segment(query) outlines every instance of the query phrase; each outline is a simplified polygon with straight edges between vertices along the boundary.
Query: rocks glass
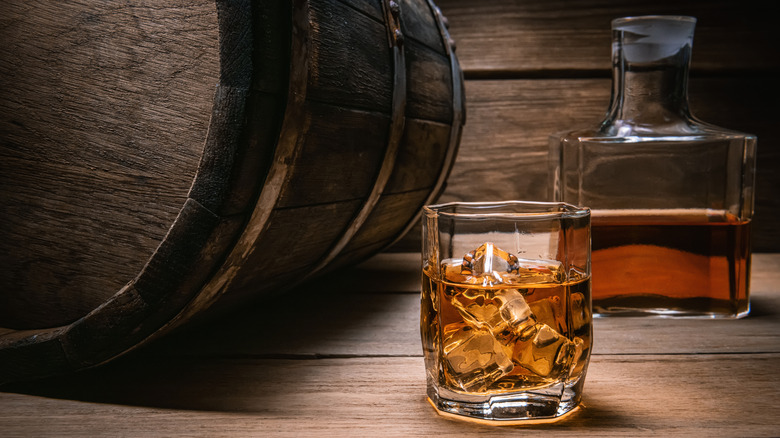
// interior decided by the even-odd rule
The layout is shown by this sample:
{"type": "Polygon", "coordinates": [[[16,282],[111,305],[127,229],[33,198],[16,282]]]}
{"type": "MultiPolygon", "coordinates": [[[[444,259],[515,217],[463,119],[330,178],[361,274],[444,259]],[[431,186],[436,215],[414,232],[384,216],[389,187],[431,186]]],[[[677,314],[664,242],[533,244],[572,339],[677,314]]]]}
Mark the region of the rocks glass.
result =
{"type": "Polygon", "coordinates": [[[430,402],[439,413],[498,424],[510,424],[535,419],[550,419],[562,416],[576,407],[580,401],[592,344],[592,324],[590,266],[590,209],[562,203],[508,201],[496,203],[454,203],[426,206],[423,210],[421,333],[427,378],[427,393],[430,402]]]}

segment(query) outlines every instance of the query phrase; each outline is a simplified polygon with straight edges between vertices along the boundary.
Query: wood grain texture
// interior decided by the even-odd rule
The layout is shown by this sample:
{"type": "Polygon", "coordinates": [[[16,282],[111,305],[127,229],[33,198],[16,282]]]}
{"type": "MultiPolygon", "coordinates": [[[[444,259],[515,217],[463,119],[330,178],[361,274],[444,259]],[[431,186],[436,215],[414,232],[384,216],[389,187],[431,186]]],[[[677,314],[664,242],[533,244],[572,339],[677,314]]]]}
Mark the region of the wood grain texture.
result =
{"type": "Polygon", "coordinates": [[[307,120],[307,133],[304,137],[288,177],[290,182],[280,194],[278,204],[282,208],[359,199],[367,197],[384,158],[384,152],[388,139],[387,135],[390,123],[389,116],[383,113],[349,109],[337,105],[309,102],[306,106],[304,116],[307,120]]]}
{"type": "Polygon", "coordinates": [[[16,274],[3,276],[0,289],[24,291],[0,298],[0,320],[12,327],[66,324],[84,315],[134,277],[166,233],[187,196],[203,148],[218,71],[217,33],[215,3],[205,1],[156,7],[149,2],[137,1],[119,5],[79,1],[64,3],[10,1],[3,3],[0,26],[0,163],[0,196],[3,206],[3,238],[0,242],[0,261],[4,271],[16,274]],[[47,290],[65,291],[76,299],[64,300],[47,290]]]}
{"type": "MultiPolygon", "coordinates": [[[[420,253],[395,253],[376,256],[357,268],[348,268],[296,289],[295,307],[287,297],[258,301],[229,318],[195,328],[190,332],[174,337],[158,346],[160,352],[197,352],[207,355],[264,355],[339,356],[364,354],[377,355],[422,355],[419,336],[420,253]],[[264,313],[263,308],[275,310],[264,313]],[[307,337],[310,332],[319,336],[307,337]]],[[[777,288],[775,269],[780,270],[780,255],[756,254],[754,258],[751,288],[752,303],[750,317],[737,321],[732,320],[641,318],[597,318],[594,322],[594,354],[672,354],[699,353],[704,354],[766,352],[780,353],[780,299],[775,292],[777,288]],[[688,333],[698,334],[704,332],[706,336],[694,336],[681,340],[688,333]],[[643,336],[650,331],[653,336],[643,336]]]]}
{"type": "Polygon", "coordinates": [[[770,413],[780,408],[776,389],[780,359],[780,254],[756,254],[753,273],[754,311],[742,320],[699,320],[627,318],[603,318],[595,320],[595,348],[586,379],[583,407],[565,420],[551,424],[497,428],[439,417],[425,401],[425,377],[419,338],[419,254],[382,254],[353,269],[330,274],[325,282],[310,282],[295,289],[294,295],[265,299],[239,313],[181,332],[106,366],[67,377],[0,387],[0,424],[4,436],[297,436],[506,436],[512,434],[542,433],[547,436],[776,436],[780,420],[770,413]]]}
{"type": "Polygon", "coordinates": [[[646,356],[600,356],[591,360],[581,409],[564,421],[555,424],[496,428],[439,417],[425,400],[425,377],[421,358],[333,358],[305,360],[227,358],[171,361],[150,366],[138,361],[135,368],[115,369],[113,373],[89,376],[103,382],[99,388],[82,379],[19,391],[47,397],[0,392],[4,409],[0,417],[5,437],[38,436],[183,436],[432,436],[504,436],[523,433],[542,433],[547,436],[744,436],[767,437],[776,435],[777,419],[766,413],[780,408],[775,389],[767,386],[780,362],[780,355],[701,355],[693,359],[674,355],[646,356]],[[123,380],[114,376],[123,370],[123,380]]]}
{"type": "Polygon", "coordinates": [[[409,0],[401,10],[401,29],[406,39],[412,39],[419,43],[440,54],[446,55],[445,45],[447,42],[442,40],[440,33],[437,28],[434,16],[430,12],[430,7],[427,0],[409,0]]]}
{"type": "Polygon", "coordinates": [[[408,76],[407,85],[408,89],[407,106],[408,116],[425,120],[431,120],[449,124],[453,123],[452,73],[449,58],[433,51],[413,41],[405,43],[407,56],[408,76]]]}
{"type": "Polygon", "coordinates": [[[405,122],[405,131],[401,142],[401,146],[396,159],[396,166],[384,190],[384,194],[392,194],[421,189],[435,186],[439,174],[438,170],[445,164],[445,157],[452,129],[450,125],[412,118],[408,118],[405,122]],[[420,148],[415,145],[421,142],[428,144],[429,148],[420,148]]]}
{"type": "MultiPolygon", "coordinates": [[[[755,134],[759,137],[753,244],[757,251],[777,251],[780,247],[780,202],[774,193],[780,185],[780,146],[774,131],[780,113],[775,103],[780,97],[776,76],[780,66],[772,16],[765,1],[699,1],[572,1],[526,2],[510,0],[493,0],[477,3],[466,0],[442,0],[437,2],[450,24],[450,31],[457,44],[457,54],[466,78],[466,101],[468,117],[455,166],[440,201],[525,199],[538,200],[546,198],[546,165],[547,137],[550,133],[598,124],[606,111],[610,95],[611,41],[610,21],[617,17],[650,14],[686,14],[698,17],[693,48],[690,97],[692,113],[700,119],[727,128],[755,134]]],[[[409,233],[393,250],[419,250],[419,228],[409,233]]]]}
{"type": "MultiPolygon", "coordinates": [[[[13,37],[8,46],[25,51],[26,46],[72,44],[74,52],[55,53],[54,61],[36,51],[20,68],[60,78],[65,60],[95,76],[111,66],[139,95],[85,85],[78,105],[102,103],[96,114],[122,126],[73,125],[69,119],[35,131],[47,135],[86,131],[98,139],[84,148],[75,136],[58,138],[65,144],[35,144],[36,138],[19,136],[29,125],[10,110],[2,112],[4,165],[2,199],[12,239],[2,239],[4,264],[0,318],[0,382],[67,372],[109,361],[187,321],[227,295],[222,307],[238,304],[248,296],[278,293],[311,276],[335,258],[359,229],[358,246],[339,256],[340,263],[351,264],[389,245],[436,187],[430,174],[408,181],[394,168],[398,139],[404,140],[401,162],[417,177],[420,157],[424,169],[450,169],[454,139],[460,132],[459,119],[453,117],[453,85],[460,74],[449,54],[438,53],[428,37],[441,34],[434,11],[426,2],[408,3],[419,41],[403,52],[410,60],[408,72],[398,50],[391,48],[384,7],[377,1],[256,2],[220,0],[204,11],[197,5],[162,7],[140,2],[116,7],[103,5],[105,17],[81,0],[71,8],[49,4],[39,33],[23,34],[13,20],[33,20],[23,3],[3,5],[12,12],[2,31],[13,37]],[[157,116],[158,94],[143,94],[155,87],[182,86],[179,105],[165,110],[196,111],[208,126],[207,132],[157,116]],[[129,138],[115,144],[101,141],[106,131],[127,135],[146,129],[164,131],[187,147],[163,137],[160,144],[138,147],[129,138]],[[90,69],[94,45],[114,41],[122,62],[90,69]],[[113,101],[132,98],[131,107],[150,117],[142,127],[113,101]],[[172,68],[195,69],[202,58],[211,61],[212,74],[195,78],[172,68]],[[211,109],[198,107],[185,92],[204,92],[211,109]],[[147,60],[128,55],[159,55],[150,62],[158,70],[138,72],[134,62],[146,66],[147,60]],[[171,55],[191,56],[193,66],[165,63],[171,55]],[[164,81],[156,75],[180,75],[194,84],[164,81]],[[47,223],[31,215],[40,200],[47,223]],[[196,20],[158,30],[171,19],[196,20]],[[431,117],[410,122],[408,132],[403,133],[405,117],[431,117]],[[95,201],[104,193],[113,211],[95,201]],[[71,248],[60,233],[82,244],[71,248]],[[393,79],[394,61],[404,74],[393,79]],[[69,28],[68,38],[58,38],[61,28],[69,28]],[[408,101],[405,86],[407,76],[411,85],[408,101]],[[125,255],[124,246],[137,251],[125,255]]],[[[18,73],[9,66],[14,54],[2,53],[4,82],[18,73]]],[[[48,108],[53,87],[37,94],[35,104],[48,108]]],[[[76,119],[92,117],[80,107],[72,109],[76,119]]],[[[19,105],[13,90],[8,101],[19,105]]]]}
{"type": "Polygon", "coordinates": [[[430,189],[419,189],[405,192],[383,195],[365,222],[365,227],[373,231],[372,233],[359,233],[352,239],[332,265],[329,270],[340,268],[352,264],[349,260],[364,260],[372,255],[389,246],[399,236],[399,230],[405,226],[410,217],[414,217],[430,195],[430,189]]]}
{"type": "Polygon", "coordinates": [[[777,50],[769,3],[759,0],[736,2],[725,0],[712,1],[698,0],[623,1],[619,0],[557,0],[542,2],[506,0],[489,0],[478,3],[467,0],[438,0],[438,4],[449,21],[451,33],[458,44],[458,55],[467,77],[499,75],[543,77],[548,74],[578,71],[604,75],[610,68],[611,33],[610,23],[613,18],[641,15],[692,15],[698,19],[694,40],[693,70],[709,72],[738,71],[748,73],[757,70],[776,71],[780,62],[776,56],[777,50]]]}
{"type": "Polygon", "coordinates": [[[391,52],[387,40],[387,31],[383,24],[336,0],[311,2],[311,20],[319,24],[312,27],[311,39],[312,55],[312,68],[309,78],[308,97],[313,100],[324,102],[338,102],[347,107],[378,111],[390,115],[393,85],[391,52]]]}
{"type": "MultiPolygon", "coordinates": [[[[548,171],[547,167],[548,137],[554,133],[576,128],[598,125],[609,103],[610,79],[517,79],[513,80],[466,80],[466,104],[468,116],[456,161],[439,202],[488,200],[497,201],[509,199],[546,200],[548,195],[548,171]]],[[[753,245],[756,251],[773,251],[780,247],[780,231],[777,218],[780,202],[775,194],[776,187],[780,187],[780,150],[774,135],[776,119],[765,112],[765,107],[752,105],[759,95],[769,102],[780,97],[780,89],[773,78],[761,77],[748,81],[734,81],[723,78],[691,78],[690,99],[693,114],[703,120],[733,129],[756,134],[759,139],[757,166],[753,245]]],[[[415,250],[419,248],[419,228],[407,236],[395,249],[415,250]]]]}

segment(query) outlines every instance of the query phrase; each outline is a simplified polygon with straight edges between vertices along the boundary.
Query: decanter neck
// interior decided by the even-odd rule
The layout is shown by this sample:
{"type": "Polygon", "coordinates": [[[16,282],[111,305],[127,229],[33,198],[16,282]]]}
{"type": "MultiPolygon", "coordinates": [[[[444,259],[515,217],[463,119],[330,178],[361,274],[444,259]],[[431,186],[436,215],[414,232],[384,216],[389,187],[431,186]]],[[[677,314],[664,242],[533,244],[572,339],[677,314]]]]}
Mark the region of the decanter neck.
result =
{"type": "Polygon", "coordinates": [[[687,86],[695,19],[691,17],[672,17],[651,16],[618,19],[613,21],[613,85],[610,107],[606,118],[602,125],[602,131],[647,131],[666,126],[685,125],[691,118],[688,105],[687,86]]]}

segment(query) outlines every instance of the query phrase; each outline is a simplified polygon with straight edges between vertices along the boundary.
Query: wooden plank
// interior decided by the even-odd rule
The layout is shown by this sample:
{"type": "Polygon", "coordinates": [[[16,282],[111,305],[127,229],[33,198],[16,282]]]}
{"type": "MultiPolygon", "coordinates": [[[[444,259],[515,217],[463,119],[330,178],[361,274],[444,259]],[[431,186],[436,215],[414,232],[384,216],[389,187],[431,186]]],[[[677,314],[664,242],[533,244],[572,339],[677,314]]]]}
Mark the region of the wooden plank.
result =
{"type": "Polygon", "coordinates": [[[276,204],[280,207],[292,207],[367,198],[370,193],[384,158],[387,145],[390,121],[387,115],[380,113],[349,109],[327,104],[307,102],[304,116],[308,121],[306,134],[300,143],[300,147],[290,168],[287,181],[276,204]]]}
{"type": "Polygon", "coordinates": [[[780,365],[780,354],[720,355],[598,356],[590,363],[582,408],[565,420],[555,424],[498,428],[439,417],[425,401],[425,379],[421,357],[340,358],[312,360],[217,358],[193,362],[191,358],[162,362],[136,362],[67,380],[15,388],[10,392],[0,393],[0,426],[5,437],[30,436],[258,436],[373,436],[466,435],[503,436],[509,433],[540,431],[547,436],[774,436],[780,424],[780,417],[770,414],[780,408],[780,400],[776,396],[777,370],[780,365]]]}
{"type": "MultiPolygon", "coordinates": [[[[475,196],[483,196],[485,200],[514,198],[543,199],[547,192],[547,162],[548,136],[557,132],[598,125],[608,108],[611,87],[609,79],[583,79],[551,80],[522,80],[466,81],[468,121],[464,129],[458,157],[443,200],[475,200],[475,196]]],[[[736,83],[720,79],[701,78],[691,81],[691,110],[700,119],[732,129],[751,132],[759,136],[759,185],[780,185],[780,179],[771,170],[780,166],[780,155],[773,147],[773,123],[761,115],[761,108],[751,107],[745,96],[767,93],[772,97],[780,94],[772,79],[756,80],[749,83],[736,83]]]]}
{"type": "Polygon", "coordinates": [[[447,124],[453,124],[453,102],[452,73],[450,59],[414,41],[410,40],[404,43],[405,48],[407,71],[407,97],[406,110],[409,117],[436,121],[447,124]]]}
{"type": "Polygon", "coordinates": [[[348,225],[361,203],[357,200],[292,208],[276,209],[271,215],[268,227],[254,245],[233,285],[235,289],[224,299],[240,301],[243,296],[257,296],[262,292],[268,292],[282,284],[292,285],[300,280],[327,252],[348,225]]]}
{"type": "Polygon", "coordinates": [[[383,193],[391,194],[428,188],[429,192],[435,185],[439,177],[438,170],[441,169],[445,158],[452,127],[448,125],[419,119],[407,118],[403,135],[393,171],[383,193]]]}
{"type": "Polygon", "coordinates": [[[446,53],[441,34],[427,0],[407,0],[401,4],[401,29],[405,39],[412,38],[439,53],[443,55],[446,53]]]}
{"type": "Polygon", "coordinates": [[[466,81],[466,101],[468,118],[464,128],[458,155],[440,202],[513,199],[536,200],[547,200],[548,135],[574,127],[593,125],[606,112],[610,90],[609,80],[582,80],[577,82],[564,80],[515,80],[511,81],[466,81]]]}
{"type": "Polygon", "coordinates": [[[777,52],[769,3],[758,0],[736,2],[725,0],[714,1],[700,0],[643,0],[628,2],[617,0],[598,0],[578,1],[556,0],[541,2],[506,0],[494,0],[476,3],[470,0],[437,0],[438,4],[450,23],[450,32],[457,43],[459,59],[468,77],[486,77],[498,75],[538,75],[564,71],[596,71],[604,73],[610,69],[611,32],[610,21],[614,18],[649,14],[692,15],[698,18],[693,47],[693,68],[699,71],[717,71],[725,68],[732,71],[777,70],[780,60],[775,56],[766,56],[777,52]]]}
{"type": "Polygon", "coordinates": [[[383,194],[365,224],[365,232],[359,232],[344,250],[344,256],[350,251],[359,249],[378,242],[384,242],[385,245],[389,244],[406,222],[418,212],[430,192],[430,188],[394,194],[383,194]]]}
{"type": "Polygon", "coordinates": [[[249,300],[266,300],[268,295],[278,295],[284,292],[284,296],[290,297],[288,289],[311,277],[314,267],[319,263],[349,224],[358,208],[362,205],[362,199],[298,207],[274,209],[271,214],[268,227],[263,229],[262,233],[245,255],[245,259],[237,269],[231,269],[229,294],[224,295],[216,305],[215,313],[221,313],[249,300]]]}
{"type": "Polygon", "coordinates": [[[383,6],[381,0],[372,0],[368,1],[364,0],[339,0],[339,1],[352,8],[357,10],[378,22],[384,22],[384,17],[383,6]]]}
{"type": "MultiPolygon", "coordinates": [[[[597,125],[607,110],[611,88],[609,79],[539,79],[535,80],[483,80],[466,82],[467,123],[464,128],[457,159],[439,202],[462,201],[497,201],[509,199],[548,200],[548,169],[547,156],[549,136],[556,132],[597,125]]],[[[694,115],[705,121],[732,129],[753,133],[759,137],[753,243],[755,251],[775,251],[780,249],[780,229],[777,225],[780,214],[780,198],[774,196],[775,188],[780,186],[780,147],[776,147],[774,132],[779,109],[773,108],[766,114],[764,105],[753,105],[757,96],[765,96],[767,104],[780,96],[780,88],[774,78],[760,77],[750,81],[733,81],[721,78],[691,78],[691,108],[694,115]]],[[[401,251],[416,250],[419,246],[419,230],[413,230],[398,247],[401,251]]]]}
{"type": "Polygon", "coordinates": [[[393,83],[391,54],[384,25],[354,9],[334,0],[311,2],[310,21],[318,24],[311,27],[311,61],[307,98],[323,102],[338,103],[348,107],[391,113],[393,83]]]}
{"type": "MultiPolygon", "coordinates": [[[[165,356],[182,354],[201,356],[226,355],[274,355],[307,357],[356,355],[403,356],[417,356],[422,354],[419,331],[419,254],[378,256],[356,269],[342,270],[296,288],[283,296],[262,299],[236,313],[159,341],[150,348],[148,354],[165,356]]],[[[594,355],[632,354],[737,353],[764,352],[780,353],[780,294],[777,290],[780,254],[757,254],[752,285],[752,314],[743,320],[624,318],[597,318],[594,322],[594,355]]]]}
{"type": "MultiPolygon", "coordinates": [[[[33,383],[5,385],[0,393],[0,423],[4,436],[193,436],[320,435],[355,436],[416,436],[421,430],[433,434],[475,434],[497,436],[516,431],[461,422],[437,416],[424,400],[424,375],[417,331],[418,300],[412,275],[416,275],[419,254],[382,254],[363,264],[356,273],[335,273],[324,282],[296,287],[293,301],[287,297],[265,300],[225,320],[157,342],[156,346],[94,370],[33,383]],[[388,285],[400,293],[378,293],[388,285]]],[[[776,394],[777,370],[780,365],[779,335],[780,295],[777,291],[780,254],[755,255],[753,283],[756,308],[750,317],[739,320],[692,320],[625,318],[596,320],[596,346],[586,382],[583,408],[561,423],[518,428],[555,436],[686,436],[695,435],[734,436],[773,436],[780,425],[780,418],[766,414],[780,408],[776,394]]]]}

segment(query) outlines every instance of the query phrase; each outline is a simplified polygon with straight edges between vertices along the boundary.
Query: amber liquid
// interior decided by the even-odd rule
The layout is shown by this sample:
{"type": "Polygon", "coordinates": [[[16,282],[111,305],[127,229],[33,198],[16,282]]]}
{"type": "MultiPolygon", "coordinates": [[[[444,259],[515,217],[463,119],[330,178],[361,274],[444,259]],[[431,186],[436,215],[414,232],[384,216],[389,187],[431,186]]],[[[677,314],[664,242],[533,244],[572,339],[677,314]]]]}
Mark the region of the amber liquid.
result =
{"type": "Polygon", "coordinates": [[[584,276],[570,282],[549,282],[549,270],[537,279],[527,278],[522,285],[503,284],[486,287],[459,282],[457,274],[461,261],[444,262],[441,270],[443,278],[438,278],[432,267],[426,267],[423,273],[421,329],[428,379],[436,379],[438,387],[461,393],[484,394],[497,394],[546,386],[558,383],[579,381],[584,375],[592,342],[592,320],[590,304],[590,277],[584,276]]]}
{"type": "Polygon", "coordinates": [[[592,250],[593,308],[595,314],[659,314],[719,317],[742,317],[749,311],[750,221],[740,220],[732,215],[710,210],[593,210],[592,215],[592,250]]]}

